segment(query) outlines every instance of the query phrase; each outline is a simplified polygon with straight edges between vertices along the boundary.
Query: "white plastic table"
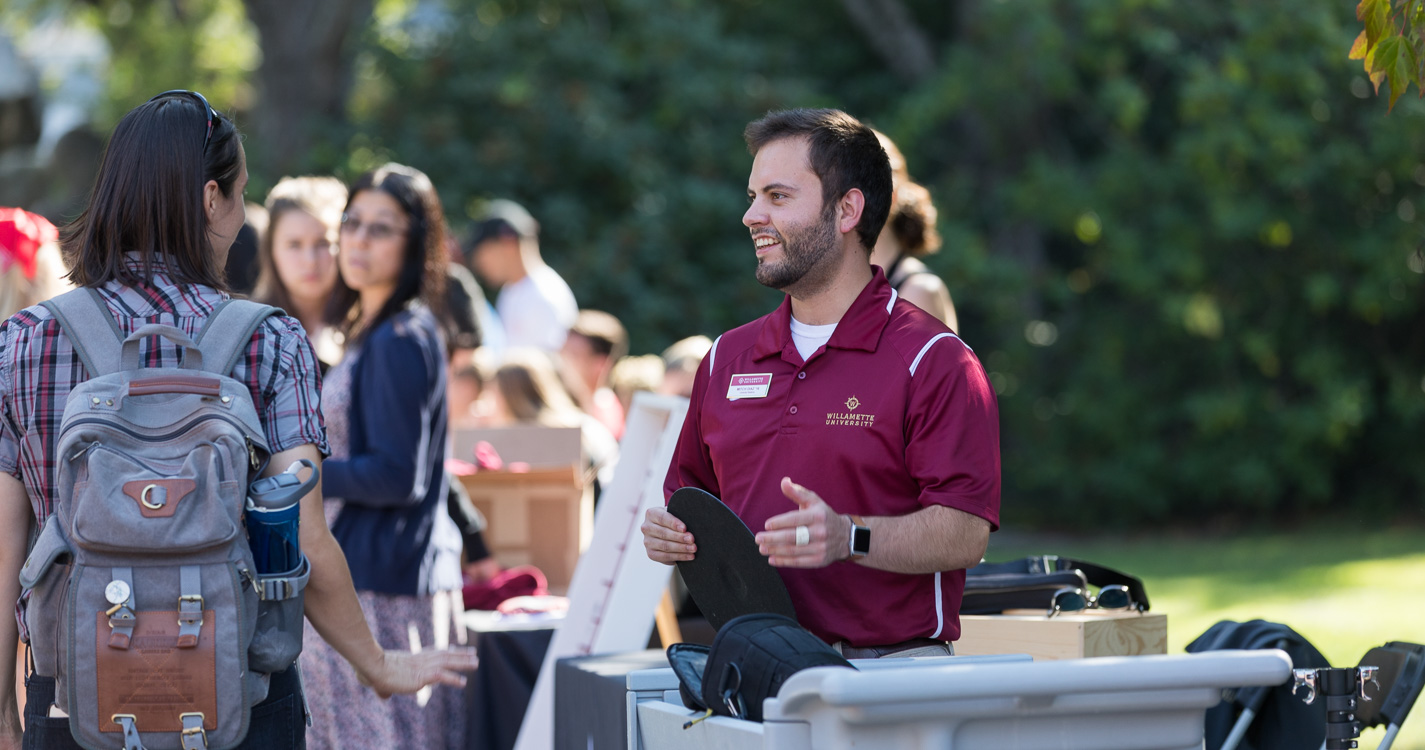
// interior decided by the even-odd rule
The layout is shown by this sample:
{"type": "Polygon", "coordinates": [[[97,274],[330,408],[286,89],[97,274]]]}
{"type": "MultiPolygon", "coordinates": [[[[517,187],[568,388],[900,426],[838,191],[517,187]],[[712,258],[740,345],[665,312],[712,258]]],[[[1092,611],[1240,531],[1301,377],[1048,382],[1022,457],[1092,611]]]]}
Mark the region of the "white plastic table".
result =
{"type": "Polygon", "coordinates": [[[1032,662],[1025,656],[856,661],[859,671],[825,667],[805,670],[788,679],[777,696],[764,702],[764,724],[715,716],[684,731],[682,725],[695,714],[681,705],[672,669],[638,671],[628,675],[629,750],[839,750],[853,748],[927,750],[1198,750],[1203,747],[1204,712],[1219,702],[1223,688],[1284,684],[1291,675],[1291,662],[1282,650],[1256,650],[1032,662]]]}

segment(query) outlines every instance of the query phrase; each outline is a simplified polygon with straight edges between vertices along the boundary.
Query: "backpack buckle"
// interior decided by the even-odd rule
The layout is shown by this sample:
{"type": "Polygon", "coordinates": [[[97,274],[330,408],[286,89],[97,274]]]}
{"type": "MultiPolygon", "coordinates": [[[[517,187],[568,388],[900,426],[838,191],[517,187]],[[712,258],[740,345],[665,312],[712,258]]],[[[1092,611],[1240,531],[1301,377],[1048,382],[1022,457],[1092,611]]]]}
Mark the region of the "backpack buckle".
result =
{"type": "Polygon", "coordinates": [[[192,648],[198,645],[199,636],[204,620],[204,600],[202,596],[190,594],[179,596],[179,608],[177,621],[180,627],[180,631],[177,644],[178,648],[192,648]]]}
{"type": "Polygon", "coordinates": [[[203,724],[205,717],[201,712],[180,713],[180,719],[183,725],[180,736],[183,750],[206,750],[208,745],[203,724]]]}
{"type": "Polygon", "coordinates": [[[133,630],[136,623],[136,614],[124,604],[117,604],[106,613],[110,616],[108,622],[111,631],[108,642],[109,647],[121,650],[128,650],[133,630]]]}

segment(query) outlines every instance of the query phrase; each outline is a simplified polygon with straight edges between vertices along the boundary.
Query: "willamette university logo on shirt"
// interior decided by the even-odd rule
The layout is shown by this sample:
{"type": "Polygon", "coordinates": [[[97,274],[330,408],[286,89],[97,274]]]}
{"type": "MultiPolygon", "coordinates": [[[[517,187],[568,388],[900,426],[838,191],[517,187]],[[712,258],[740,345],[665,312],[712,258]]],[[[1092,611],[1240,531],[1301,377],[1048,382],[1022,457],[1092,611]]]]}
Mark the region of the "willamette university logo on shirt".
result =
{"type": "Polygon", "coordinates": [[[856,413],[863,403],[853,394],[844,403],[847,412],[828,412],[826,416],[826,426],[841,426],[872,427],[875,418],[874,414],[856,413]]]}

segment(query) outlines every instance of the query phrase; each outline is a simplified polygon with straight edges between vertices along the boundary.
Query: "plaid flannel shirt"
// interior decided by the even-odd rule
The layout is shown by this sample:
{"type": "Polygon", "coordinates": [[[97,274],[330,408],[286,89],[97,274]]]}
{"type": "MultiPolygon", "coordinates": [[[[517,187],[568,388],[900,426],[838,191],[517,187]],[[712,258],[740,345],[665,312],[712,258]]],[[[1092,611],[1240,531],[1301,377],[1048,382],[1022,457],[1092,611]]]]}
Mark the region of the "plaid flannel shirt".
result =
{"type": "MultiPolygon", "coordinates": [[[[21,311],[0,325],[0,469],[23,481],[40,528],[52,513],[54,505],[54,457],[60,424],[69,391],[89,376],[58,323],[44,307],[34,306],[21,311]]],[[[301,325],[289,316],[272,316],[259,327],[246,352],[229,375],[249,388],[272,453],[311,443],[325,455],[329,454],[320,407],[320,377],[316,355],[301,325]]],[[[172,325],[195,337],[215,308],[229,296],[206,286],[174,284],[161,264],[157,266],[150,284],[130,288],[113,281],[98,289],[125,335],[151,323],[172,325]]],[[[178,366],[178,347],[164,339],[149,337],[140,346],[141,363],[146,367],[178,366]]],[[[130,267],[142,274],[136,257],[130,256],[130,267]]]]}

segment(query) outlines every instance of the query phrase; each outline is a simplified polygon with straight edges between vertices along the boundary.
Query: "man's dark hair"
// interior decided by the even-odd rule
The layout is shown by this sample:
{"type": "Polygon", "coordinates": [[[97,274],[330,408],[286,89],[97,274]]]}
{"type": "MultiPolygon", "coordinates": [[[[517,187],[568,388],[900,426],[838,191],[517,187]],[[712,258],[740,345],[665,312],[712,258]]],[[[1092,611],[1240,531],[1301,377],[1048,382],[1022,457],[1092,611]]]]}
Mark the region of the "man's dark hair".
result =
{"type": "Polygon", "coordinates": [[[463,254],[468,262],[480,245],[488,241],[507,238],[522,239],[534,239],[538,237],[539,224],[522,205],[507,199],[496,199],[488,203],[482,216],[472,225],[463,248],[463,254]]]}
{"type": "Polygon", "coordinates": [[[209,112],[196,96],[178,93],[148,101],[126,114],[114,129],[99,167],[90,202],[78,218],[63,229],[61,242],[71,281],[80,286],[100,286],[114,279],[132,287],[150,282],[156,265],[164,265],[171,280],[181,284],[200,284],[226,291],[225,269],[210,244],[202,188],[211,179],[229,199],[242,168],[241,135],[230,119],[214,111],[211,137],[208,133],[209,112]],[[142,272],[131,271],[124,258],[127,252],[138,253],[142,272]]]}
{"type": "Polygon", "coordinates": [[[892,181],[889,161],[873,130],[845,112],[832,109],[794,109],[767,113],[765,117],[749,124],[743,133],[750,153],[754,155],[769,142],[790,138],[806,138],[809,143],[808,155],[811,168],[822,183],[823,213],[829,215],[837,201],[852,189],[859,189],[864,197],[864,209],[856,230],[863,245],[868,251],[873,248],[890,211],[892,181]]]}
{"type": "Polygon", "coordinates": [[[606,312],[588,309],[579,311],[575,324],[571,327],[569,333],[580,336],[588,340],[594,354],[607,357],[614,362],[628,354],[628,338],[626,330],[616,317],[606,312]]]}

